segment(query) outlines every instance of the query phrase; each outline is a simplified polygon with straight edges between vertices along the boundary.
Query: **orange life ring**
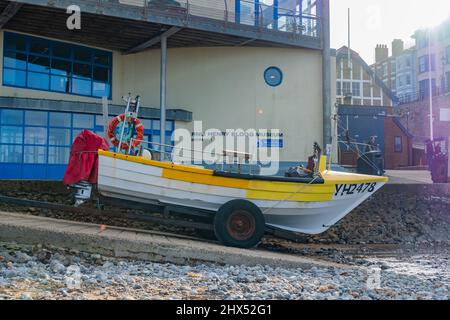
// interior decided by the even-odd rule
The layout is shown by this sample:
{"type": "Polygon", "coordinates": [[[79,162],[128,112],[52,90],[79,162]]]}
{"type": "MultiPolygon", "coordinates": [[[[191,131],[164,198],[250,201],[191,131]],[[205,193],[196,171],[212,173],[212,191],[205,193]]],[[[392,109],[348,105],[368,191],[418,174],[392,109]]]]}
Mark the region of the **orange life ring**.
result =
{"type": "MultiPolygon", "coordinates": [[[[125,114],[121,114],[113,119],[110,124],[108,130],[108,136],[111,142],[115,147],[119,147],[119,141],[116,137],[115,133],[117,126],[125,121],[125,114]]],[[[135,118],[134,119],[135,128],[137,133],[137,134],[132,145],[133,149],[140,145],[144,137],[144,128],[142,123],[139,119],[135,118]]],[[[125,149],[125,150],[129,149],[129,146],[128,141],[122,141],[122,144],[121,149],[125,149]]]]}

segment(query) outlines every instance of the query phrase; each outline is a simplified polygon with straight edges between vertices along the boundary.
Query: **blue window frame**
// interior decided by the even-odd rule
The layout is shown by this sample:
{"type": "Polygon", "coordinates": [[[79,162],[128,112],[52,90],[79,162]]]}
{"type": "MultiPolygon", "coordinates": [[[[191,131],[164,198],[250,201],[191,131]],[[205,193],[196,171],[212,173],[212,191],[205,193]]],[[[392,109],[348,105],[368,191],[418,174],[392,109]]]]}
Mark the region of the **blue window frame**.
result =
{"type": "Polygon", "coordinates": [[[111,99],[112,89],[112,56],[111,52],[70,44],[9,32],[4,33],[3,80],[3,85],[8,86],[25,88],[71,94],[100,98],[105,96],[111,99]]]}
{"type": "MultiPolygon", "coordinates": [[[[419,82],[419,88],[420,98],[422,99],[426,97],[429,97],[430,93],[430,84],[429,79],[426,79],[419,82]]],[[[432,89],[432,93],[434,97],[437,93],[436,80],[434,79],[432,79],[432,84],[431,82],[432,89]]]]}
{"type": "MultiPolygon", "coordinates": [[[[51,179],[58,180],[62,179],[70,156],[70,150],[72,142],[83,129],[87,129],[103,136],[103,116],[88,114],[12,109],[6,109],[0,108],[0,179],[51,179]]],[[[160,131],[160,121],[155,119],[143,119],[145,131],[145,140],[159,143],[160,131]]],[[[166,128],[166,139],[170,142],[174,127],[174,121],[167,121],[166,128]]],[[[160,149],[155,144],[151,149],[160,149]]],[[[169,147],[166,152],[172,152],[169,147]]]]}

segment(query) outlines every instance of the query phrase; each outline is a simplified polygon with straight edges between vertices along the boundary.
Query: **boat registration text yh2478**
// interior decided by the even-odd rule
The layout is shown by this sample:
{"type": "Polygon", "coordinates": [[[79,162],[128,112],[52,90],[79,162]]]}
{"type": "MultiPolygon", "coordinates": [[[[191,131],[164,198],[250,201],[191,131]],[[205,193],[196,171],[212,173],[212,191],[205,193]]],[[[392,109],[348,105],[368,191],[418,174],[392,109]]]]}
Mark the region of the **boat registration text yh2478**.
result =
{"type": "Polygon", "coordinates": [[[336,185],[336,189],[335,196],[342,196],[340,197],[346,196],[353,195],[357,194],[372,193],[376,190],[377,183],[364,183],[362,184],[346,184],[336,185]]]}

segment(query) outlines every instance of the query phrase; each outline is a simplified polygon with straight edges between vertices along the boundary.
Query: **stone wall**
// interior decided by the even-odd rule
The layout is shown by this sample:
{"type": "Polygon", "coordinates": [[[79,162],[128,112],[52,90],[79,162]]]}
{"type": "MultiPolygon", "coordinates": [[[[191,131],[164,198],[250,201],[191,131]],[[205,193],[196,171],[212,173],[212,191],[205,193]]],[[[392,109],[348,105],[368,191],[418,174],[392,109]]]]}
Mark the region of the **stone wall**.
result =
{"type": "Polygon", "coordinates": [[[415,244],[450,243],[450,184],[441,185],[388,185],[355,210],[326,233],[318,236],[309,237],[307,241],[314,242],[357,244],[415,244]]]}

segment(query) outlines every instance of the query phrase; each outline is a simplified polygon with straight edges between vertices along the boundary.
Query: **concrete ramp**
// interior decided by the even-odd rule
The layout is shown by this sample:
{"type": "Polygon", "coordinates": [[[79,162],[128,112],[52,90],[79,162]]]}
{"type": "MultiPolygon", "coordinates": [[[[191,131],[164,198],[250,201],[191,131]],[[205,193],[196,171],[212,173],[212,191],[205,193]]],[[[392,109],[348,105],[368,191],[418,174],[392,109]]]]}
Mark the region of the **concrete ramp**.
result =
{"type": "Polygon", "coordinates": [[[161,233],[156,233],[137,230],[110,227],[104,228],[99,225],[46,218],[16,213],[0,212],[0,241],[24,244],[42,244],[116,257],[138,259],[155,262],[183,264],[194,263],[213,263],[233,265],[265,265],[276,267],[308,268],[315,267],[343,267],[336,264],[316,259],[284,254],[261,250],[247,250],[225,247],[218,244],[186,237],[169,237],[161,233]]]}
{"type": "Polygon", "coordinates": [[[431,173],[426,170],[386,170],[386,176],[388,176],[390,180],[389,183],[392,184],[433,184],[431,177],[431,173]]]}

